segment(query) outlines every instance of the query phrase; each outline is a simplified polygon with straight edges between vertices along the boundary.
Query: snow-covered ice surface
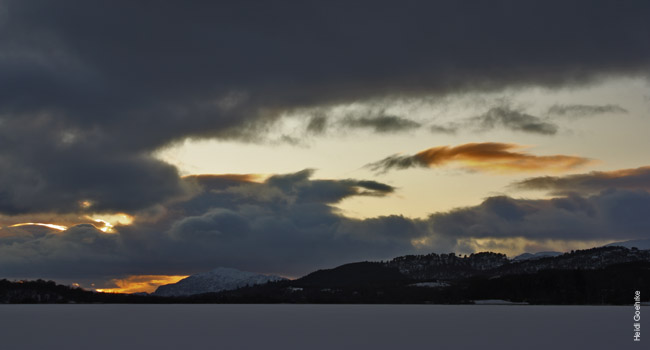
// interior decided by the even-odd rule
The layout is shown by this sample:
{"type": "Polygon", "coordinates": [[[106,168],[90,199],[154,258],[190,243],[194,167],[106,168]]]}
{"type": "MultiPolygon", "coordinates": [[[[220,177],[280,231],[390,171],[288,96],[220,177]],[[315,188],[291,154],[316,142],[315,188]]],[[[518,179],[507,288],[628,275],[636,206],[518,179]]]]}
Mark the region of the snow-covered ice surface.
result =
{"type": "MultiPolygon", "coordinates": [[[[0,342],[2,349],[205,349],[468,349],[641,349],[641,345],[632,341],[633,331],[633,308],[629,306],[557,306],[417,305],[232,305],[118,305],[0,305],[0,342]]],[[[650,331],[642,339],[641,343],[650,342],[650,331]]]]}

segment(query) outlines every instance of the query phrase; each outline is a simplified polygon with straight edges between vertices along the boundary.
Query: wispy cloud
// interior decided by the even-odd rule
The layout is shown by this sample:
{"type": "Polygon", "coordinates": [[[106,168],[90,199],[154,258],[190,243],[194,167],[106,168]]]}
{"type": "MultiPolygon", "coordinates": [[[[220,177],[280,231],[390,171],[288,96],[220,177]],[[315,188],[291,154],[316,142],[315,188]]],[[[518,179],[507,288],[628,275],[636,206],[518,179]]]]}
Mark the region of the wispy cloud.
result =
{"type": "Polygon", "coordinates": [[[418,167],[424,168],[444,166],[450,164],[456,165],[471,171],[502,173],[523,172],[544,171],[561,172],[573,169],[591,163],[591,159],[581,157],[564,155],[538,156],[515,150],[523,148],[521,145],[502,143],[469,143],[453,147],[449,146],[434,147],[410,156],[393,155],[379,161],[365,165],[372,170],[381,173],[396,169],[404,169],[418,167]]]}
{"type": "Polygon", "coordinates": [[[327,118],[324,114],[320,114],[318,115],[312,116],[309,121],[306,128],[307,132],[313,134],[321,134],[325,132],[327,128],[328,124],[328,122],[327,118]]]}
{"type": "Polygon", "coordinates": [[[620,106],[611,104],[605,105],[583,105],[579,104],[567,105],[556,105],[550,106],[547,113],[550,115],[564,116],[570,118],[577,118],[593,116],[601,114],[625,114],[629,112],[626,109],[620,106]]]}
{"type": "Polygon", "coordinates": [[[559,131],[559,126],[550,119],[536,116],[528,113],[521,109],[515,109],[508,103],[501,102],[497,105],[492,107],[482,114],[462,119],[444,124],[434,124],[429,126],[429,130],[433,133],[455,134],[457,131],[462,130],[474,132],[483,132],[495,129],[502,129],[533,134],[546,135],[554,135],[559,131]]]}
{"type": "Polygon", "coordinates": [[[451,134],[456,134],[460,127],[457,123],[451,123],[453,124],[441,125],[433,125],[429,126],[429,128],[430,132],[434,133],[451,134]]]}
{"type": "Polygon", "coordinates": [[[374,117],[351,117],[345,118],[340,122],[344,127],[351,128],[363,128],[370,129],[378,133],[392,133],[410,130],[419,128],[421,124],[412,120],[396,116],[388,115],[382,115],[374,117]]]}
{"type": "Polygon", "coordinates": [[[558,117],[574,119],[602,114],[621,114],[628,113],[627,110],[617,105],[554,105],[548,108],[545,116],[538,116],[528,113],[522,108],[514,108],[507,102],[501,101],[501,103],[487,110],[485,113],[446,124],[435,124],[428,127],[432,133],[438,133],[455,134],[459,129],[481,132],[487,131],[498,128],[533,134],[546,135],[556,135],[560,128],[556,121],[558,117]]]}
{"type": "Polygon", "coordinates": [[[489,130],[499,126],[508,129],[516,131],[520,131],[539,134],[550,135],[556,134],[558,130],[558,126],[551,122],[524,112],[512,109],[508,106],[500,106],[492,108],[483,114],[469,119],[466,122],[467,125],[481,131],[489,130]]]}

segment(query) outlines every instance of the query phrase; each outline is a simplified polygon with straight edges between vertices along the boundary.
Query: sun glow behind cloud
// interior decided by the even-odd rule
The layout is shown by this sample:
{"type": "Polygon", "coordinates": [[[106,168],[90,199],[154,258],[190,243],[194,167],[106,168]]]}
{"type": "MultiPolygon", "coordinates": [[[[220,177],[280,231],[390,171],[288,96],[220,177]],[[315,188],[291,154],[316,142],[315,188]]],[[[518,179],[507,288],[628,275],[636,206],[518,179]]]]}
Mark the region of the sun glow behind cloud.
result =
{"type": "Polygon", "coordinates": [[[128,225],[132,223],[134,218],[128,214],[120,213],[117,214],[101,215],[101,218],[97,216],[86,216],[86,218],[91,220],[97,223],[96,228],[106,233],[114,233],[114,225],[128,225]]]}

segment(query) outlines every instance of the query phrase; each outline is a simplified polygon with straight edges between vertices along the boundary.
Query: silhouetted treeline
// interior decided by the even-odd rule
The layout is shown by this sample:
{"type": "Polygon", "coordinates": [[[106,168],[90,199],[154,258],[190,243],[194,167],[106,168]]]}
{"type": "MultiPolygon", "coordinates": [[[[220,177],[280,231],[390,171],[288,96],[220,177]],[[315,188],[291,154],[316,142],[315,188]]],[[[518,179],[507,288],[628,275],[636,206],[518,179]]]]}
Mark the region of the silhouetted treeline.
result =
{"type": "Polygon", "coordinates": [[[20,281],[14,282],[4,279],[0,281],[0,303],[155,303],[166,302],[165,298],[137,295],[110,293],[101,293],[85,290],[80,288],[61,285],[57,285],[55,281],[46,281],[42,280],[30,281],[20,281]]]}

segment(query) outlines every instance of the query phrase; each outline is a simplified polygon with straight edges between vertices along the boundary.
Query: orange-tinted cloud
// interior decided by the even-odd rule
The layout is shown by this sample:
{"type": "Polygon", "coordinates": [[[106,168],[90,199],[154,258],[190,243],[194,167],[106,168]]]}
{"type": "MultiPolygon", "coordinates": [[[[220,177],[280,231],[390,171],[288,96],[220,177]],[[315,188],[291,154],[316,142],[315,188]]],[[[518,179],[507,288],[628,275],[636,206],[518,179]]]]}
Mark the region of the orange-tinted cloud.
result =
{"type": "Polygon", "coordinates": [[[107,288],[95,289],[100,292],[113,293],[133,293],[144,292],[151,293],[155,291],[158,286],[177,282],[187,277],[187,275],[133,275],[123,279],[115,279],[111,280],[111,284],[117,286],[113,288],[107,288]]]}
{"type": "Polygon", "coordinates": [[[428,149],[411,156],[404,156],[394,155],[377,162],[367,165],[370,169],[382,173],[392,169],[405,169],[415,167],[430,167],[454,164],[471,171],[475,171],[505,173],[542,171],[561,172],[573,169],[591,163],[590,159],[581,157],[562,155],[538,156],[515,150],[523,148],[523,146],[515,144],[488,142],[490,143],[469,143],[454,147],[448,146],[441,146],[428,149]]]}

